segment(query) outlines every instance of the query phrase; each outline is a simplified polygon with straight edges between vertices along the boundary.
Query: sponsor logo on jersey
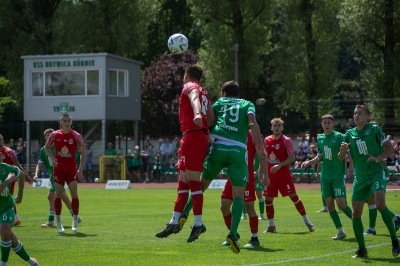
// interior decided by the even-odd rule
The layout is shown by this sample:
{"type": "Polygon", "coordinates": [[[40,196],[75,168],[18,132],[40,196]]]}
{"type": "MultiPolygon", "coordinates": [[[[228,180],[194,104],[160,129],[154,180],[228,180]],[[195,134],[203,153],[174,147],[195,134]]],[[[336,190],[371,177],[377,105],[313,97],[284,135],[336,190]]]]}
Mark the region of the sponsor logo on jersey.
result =
{"type": "Polygon", "coordinates": [[[232,126],[225,124],[220,124],[219,127],[222,128],[226,128],[226,129],[238,132],[239,131],[237,127],[232,126]]]}
{"type": "Polygon", "coordinates": [[[276,156],[273,152],[269,155],[268,162],[271,164],[279,164],[280,162],[276,157],[276,156]]]}
{"type": "Polygon", "coordinates": [[[72,156],[67,147],[65,145],[58,153],[59,156],[62,157],[72,157],[72,156]]]}
{"type": "Polygon", "coordinates": [[[356,144],[358,148],[359,154],[368,155],[368,149],[365,141],[363,141],[360,139],[359,138],[356,142],[356,144]]]}

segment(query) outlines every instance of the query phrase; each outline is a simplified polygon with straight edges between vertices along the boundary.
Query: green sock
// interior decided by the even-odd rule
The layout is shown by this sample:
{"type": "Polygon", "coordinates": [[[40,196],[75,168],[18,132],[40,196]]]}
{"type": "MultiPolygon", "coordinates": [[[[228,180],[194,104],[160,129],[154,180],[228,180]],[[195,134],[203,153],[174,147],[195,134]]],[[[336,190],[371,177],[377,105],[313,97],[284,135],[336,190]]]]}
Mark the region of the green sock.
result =
{"type": "Polygon", "coordinates": [[[10,240],[8,241],[1,241],[1,261],[6,262],[8,262],[10,252],[12,241],[10,240]]]}
{"type": "Polygon", "coordinates": [[[232,207],[231,206],[232,210],[231,209],[232,215],[231,227],[230,231],[235,238],[237,238],[237,231],[239,224],[241,220],[241,216],[244,205],[244,201],[243,198],[239,197],[235,197],[233,200],[232,207]]]}
{"type": "Polygon", "coordinates": [[[388,229],[392,240],[398,240],[398,238],[396,234],[396,230],[393,222],[391,214],[392,213],[386,206],[386,208],[381,211],[380,211],[382,218],[388,229]]]}
{"type": "Polygon", "coordinates": [[[247,214],[247,212],[245,206],[243,206],[243,211],[242,212],[243,214],[247,214]]]}
{"type": "Polygon", "coordinates": [[[359,246],[359,249],[364,250],[366,250],[365,242],[363,233],[364,231],[364,230],[361,218],[353,218],[352,220],[353,230],[359,246]]]}
{"type": "Polygon", "coordinates": [[[334,223],[336,228],[338,228],[342,227],[342,224],[339,216],[337,211],[336,210],[335,208],[333,211],[329,212],[330,215],[334,223]]]}
{"type": "Polygon", "coordinates": [[[345,215],[349,218],[352,219],[352,209],[347,205],[346,204],[346,209],[344,211],[345,215]]]}
{"type": "Polygon", "coordinates": [[[259,202],[259,206],[260,214],[264,214],[265,210],[265,201],[264,197],[260,199],[259,202]]]}
{"type": "Polygon", "coordinates": [[[18,243],[17,247],[13,248],[13,251],[20,257],[25,261],[28,261],[30,259],[30,255],[26,252],[21,242],[19,240],[18,243]]]}
{"type": "Polygon", "coordinates": [[[369,228],[374,228],[376,225],[377,213],[377,209],[375,204],[375,207],[374,207],[370,209],[370,206],[368,206],[369,208],[369,228]]]}

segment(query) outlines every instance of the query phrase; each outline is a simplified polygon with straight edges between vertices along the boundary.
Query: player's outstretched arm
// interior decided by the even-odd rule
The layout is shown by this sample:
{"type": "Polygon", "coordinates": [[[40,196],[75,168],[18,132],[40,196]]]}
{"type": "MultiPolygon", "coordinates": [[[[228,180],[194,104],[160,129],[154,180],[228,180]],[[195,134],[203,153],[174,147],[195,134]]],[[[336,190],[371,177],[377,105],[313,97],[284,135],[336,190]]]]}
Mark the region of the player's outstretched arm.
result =
{"type": "Polygon", "coordinates": [[[350,146],[350,144],[345,142],[343,142],[341,143],[340,152],[338,154],[338,159],[339,161],[343,161],[345,159],[346,153],[347,153],[350,146]]]}
{"type": "Polygon", "coordinates": [[[33,181],[36,182],[40,173],[40,170],[42,166],[42,162],[39,161],[36,166],[35,173],[34,178],[33,176],[33,181]]]}

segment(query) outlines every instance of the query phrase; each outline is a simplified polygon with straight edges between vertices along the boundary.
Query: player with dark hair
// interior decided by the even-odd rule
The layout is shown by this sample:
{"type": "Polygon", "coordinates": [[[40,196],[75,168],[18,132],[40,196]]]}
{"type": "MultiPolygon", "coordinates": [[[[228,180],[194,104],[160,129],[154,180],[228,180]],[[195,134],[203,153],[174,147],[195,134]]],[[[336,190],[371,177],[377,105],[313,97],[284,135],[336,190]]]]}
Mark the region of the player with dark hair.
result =
{"type": "Polygon", "coordinates": [[[73,213],[73,221],[71,229],[76,232],[78,230],[79,216],[79,202],[77,184],[77,180],[83,180],[83,167],[85,163],[85,150],[83,138],[80,134],[71,128],[72,124],[72,117],[65,113],[60,119],[60,124],[62,129],[52,132],[46,142],[45,149],[46,154],[51,161],[54,168],[54,181],[56,189],[54,203],[57,229],[59,233],[63,233],[64,231],[60,218],[62,207],[61,201],[64,184],[67,183],[72,199],[71,205],[73,213]],[[75,156],[78,150],[81,152],[79,169],[76,168],[76,161],[75,156]],[[50,148],[54,145],[55,147],[55,157],[50,148]]]}
{"type": "Polygon", "coordinates": [[[353,258],[364,257],[367,253],[363,232],[364,231],[361,218],[365,202],[369,200],[372,193],[375,199],[378,211],[379,211],[392,239],[392,256],[398,256],[400,251],[399,241],[396,232],[391,213],[393,213],[386,207],[385,198],[386,182],[382,165],[382,160],[394,152],[394,148],[384,134],[380,127],[372,124],[368,124],[368,120],[370,116],[370,111],[368,107],[364,105],[357,105],[354,110],[354,120],[356,127],[348,130],[345,134],[345,140],[342,142],[338,158],[342,162],[349,149],[354,164],[355,174],[352,193],[353,225],[353,230],[359,246],[353,258]],[[382,146],[386,147],[382,153],[382,146]]]}

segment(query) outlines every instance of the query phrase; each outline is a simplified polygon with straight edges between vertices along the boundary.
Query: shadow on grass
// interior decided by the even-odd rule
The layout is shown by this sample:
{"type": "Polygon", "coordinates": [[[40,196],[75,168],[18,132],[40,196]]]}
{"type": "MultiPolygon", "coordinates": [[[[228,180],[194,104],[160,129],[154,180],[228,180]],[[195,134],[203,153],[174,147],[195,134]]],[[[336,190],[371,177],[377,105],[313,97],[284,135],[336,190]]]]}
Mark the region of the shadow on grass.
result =
{"type": "Polygon", "coordinates": [[[258,252],[280,252],[285,250],[283,249],[273,249],[267,248],[260,246],[259,247],[249,248],[241,248],[241,250],[253,251],[258,252]]]}
{"type": "Polygon", "coordinates": [[[59,233],[58,235],[62,237],[97,237],[97,234],[90,235],[80,232],[74,232],[71,230],[66,231],[68,230],[66,229],[71,229],[71,226],[64,227],[65,231],[64,233],[59,233]]]}
{"type": "Polygon", "coordinates": [[[393,258],[374,258],[364,257],[366,258],[361,258],[363,263],[367,263],[376,265],[377,263],[378,262],[389,263],[393,263],[400,264],[399,259],[393,258]]]}
{"type": "Polygon", "coordinates": [[[283,234],[298,235],[304,235],[308,234],[307,235],[311,233],[312,232],[283,232],[285,233],[279,232],[275,232],[271,234],[280,234],[285,235],[283,234]]]}

